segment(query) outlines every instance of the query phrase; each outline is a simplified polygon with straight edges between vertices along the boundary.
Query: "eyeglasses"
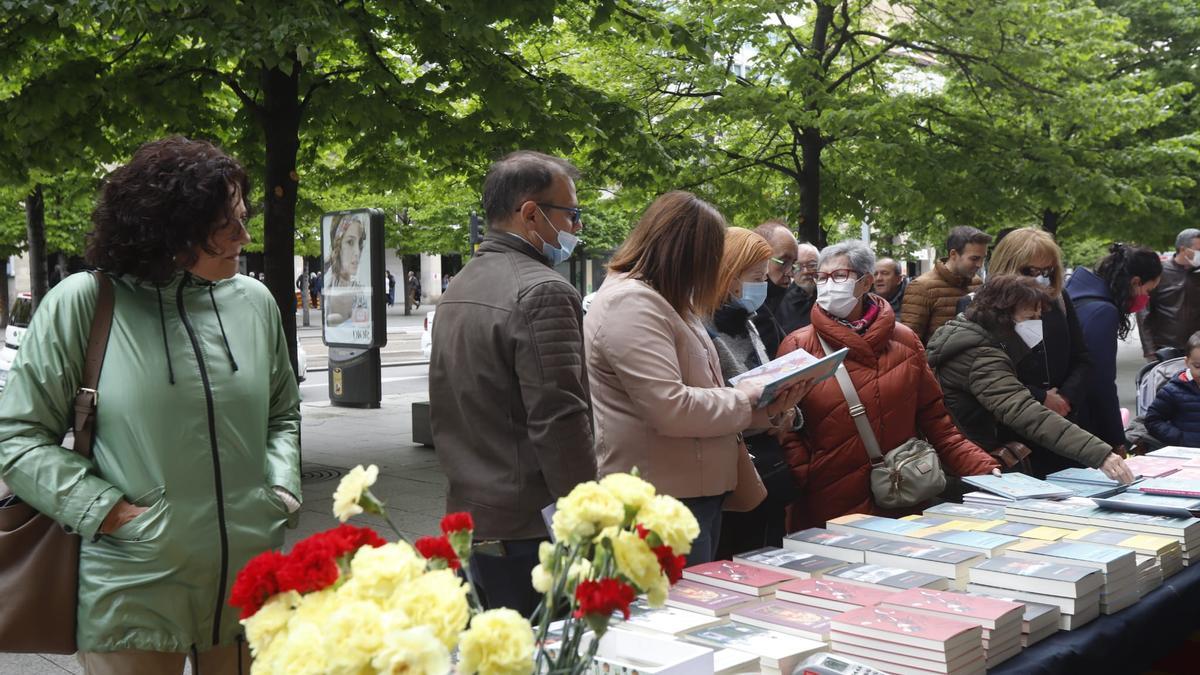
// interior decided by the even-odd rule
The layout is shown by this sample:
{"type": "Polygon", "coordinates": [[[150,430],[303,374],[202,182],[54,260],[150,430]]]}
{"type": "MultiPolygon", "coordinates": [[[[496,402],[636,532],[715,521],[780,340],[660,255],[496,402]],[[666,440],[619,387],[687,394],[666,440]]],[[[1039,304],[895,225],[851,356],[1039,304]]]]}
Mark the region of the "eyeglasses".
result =
{"type": "Polygon", "coordinates": [[[861,277],[856,270],[842,268],[834,270],[830,272],[818,272],[815,276],[815,284],[822,285],[831,279],[836,283],[841,283],[851,279],[857,279],[861,277]]]}
{"type": "Polygon", "coordinates": [[[1057,268],[1053,267],[1037,268],[1039,267],[1026,266],[1021,268],[1019,270],[1022,275],[1029,277],[1052,277],[1057,268]]]}
{"type": "Polygon", "coordinates": [[[795,261],[786,261],[782,259],[774,257],[771,257],[769,260],[774,263],[781,266],[784,272],[790,272],[794,269],[796,264],[795,261]]]}
{"type": "Polygon", "coordinates": [[[571,219],[571,224],[576,225],[581,224],[582,207],[567,207],[546,203],[536,203],[540,207],[564,211],[568,213],[571,219]]]}

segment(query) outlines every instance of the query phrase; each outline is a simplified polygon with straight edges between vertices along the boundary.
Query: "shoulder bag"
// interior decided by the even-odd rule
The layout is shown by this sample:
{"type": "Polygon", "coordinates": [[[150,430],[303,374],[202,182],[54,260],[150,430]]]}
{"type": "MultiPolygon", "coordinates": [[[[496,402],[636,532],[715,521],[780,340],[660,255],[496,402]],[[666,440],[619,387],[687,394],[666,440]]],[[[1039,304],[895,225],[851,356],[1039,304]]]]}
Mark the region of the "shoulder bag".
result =
{"type": "MultiPolygon", "coordinates": [[[[925,503],[940,494],[947,484],[936,450],[927,442],[914,436],[884,456],[845,365],[840,365],[834,374],[848,404],[851,417],[868,453],[871,464],[870,483],[875,503],[884,509],[902,509],[925,503]]],[[[826,341],[817,335],[826,354],[833,353],[826,341]]]]}
{"type": "MultiPolygon", "coordinates": [[[[76,619],[80,536],[68,532],[54,521],[11,495],[0,507],[0,652],[72,654],[76,651],[76,619]]],[[[93,273],[100,287],[90,331],[81,383],[74,401],[74,451],[91,458],[97,410],[97,385],[107,346],[115,302],[112,281],[99,271],[93,273]]]]}

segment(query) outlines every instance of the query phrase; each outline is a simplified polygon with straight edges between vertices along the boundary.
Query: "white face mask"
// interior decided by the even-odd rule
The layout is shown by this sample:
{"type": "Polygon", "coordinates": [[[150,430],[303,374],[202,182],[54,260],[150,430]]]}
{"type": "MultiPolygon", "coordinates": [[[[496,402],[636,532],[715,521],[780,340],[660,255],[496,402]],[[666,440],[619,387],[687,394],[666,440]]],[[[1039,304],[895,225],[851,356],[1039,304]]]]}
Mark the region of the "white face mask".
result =
{"type": "Polygon", "coordinates": [[[1049,287],[1051,284],[1051,280],[1049,276],[1040,275],[1035,277],[1035,281],[1042,287],[1049,287]]]}
{"type": "Polygon", "coordinates": [[[1017,334],[1029,348],[1034,348],[1043,341],[1043,324],[1041,319],[1034,319],[1017,322],[1014,326],[1015,331],[1017,334]]]}
{"type": "Polygon", "coordinates": [[[1193,267],[1200,267],[1200,250],[1192,250],[1191,252],[1190,265],[1193,267]]]}
{"type": "Polygon", "coordinates": [[[839,318],[844,318],[852,312],[859,302],[859,297],[855,295],[855,289],[861,279],[848,279],[843,282],[836,282],[831,279],[817,286],[817,294],[816,303],[830,314],[839,318]]]}

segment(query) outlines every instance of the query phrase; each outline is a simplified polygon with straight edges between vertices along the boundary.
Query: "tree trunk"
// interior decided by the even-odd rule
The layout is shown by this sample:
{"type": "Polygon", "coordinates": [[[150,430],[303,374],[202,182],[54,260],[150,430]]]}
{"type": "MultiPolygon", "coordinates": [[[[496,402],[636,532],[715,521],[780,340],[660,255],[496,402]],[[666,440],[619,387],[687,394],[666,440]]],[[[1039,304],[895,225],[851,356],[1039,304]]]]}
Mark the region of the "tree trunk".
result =
{"type": "Polygon", "coordinates": [[[32,306],[35,311],[48,289],[48,280],[46,260],[46,243],[44,209],[44,198],[42,186],[38,183],[26,198],[25,203],[28,244],[27,255],[29,259],[31,283],[32,306]]]}
{"type": "Polygon", "coordinates": [[[823,142],[817,129],[805,128],[801,142],[802,158],[802,167],[799,185],[801,213],[798,231],[800,239],[815,246],[819,249],[825,247],[827,239],[825,231],[821,226],[820,200],[821,196],[821,166],[820,157],[823,146],[823,142]]]}
{"type": "Polygon", "coordinates": [[[1062,218],[1062,214],[1048,208],[1043,211],[1042,218],[1042,229],[1054,236],[1055,235],[1061,223],[1062,218]]]}
{"type": "Polygon", "coordinates": [[[264,182],[264,264],[268,286],[278,304],[293,370],[297,369],[296,340],[296,301],[293,286],[295,235],[295,217],[298,182],[296,163],[299,147],[299,131],[301,115],[298,81],[302,65],[295,60],[291,75],[275,67],[261,70],[263,99],[261,120],[265,137],[266,156],[264,182]]]}

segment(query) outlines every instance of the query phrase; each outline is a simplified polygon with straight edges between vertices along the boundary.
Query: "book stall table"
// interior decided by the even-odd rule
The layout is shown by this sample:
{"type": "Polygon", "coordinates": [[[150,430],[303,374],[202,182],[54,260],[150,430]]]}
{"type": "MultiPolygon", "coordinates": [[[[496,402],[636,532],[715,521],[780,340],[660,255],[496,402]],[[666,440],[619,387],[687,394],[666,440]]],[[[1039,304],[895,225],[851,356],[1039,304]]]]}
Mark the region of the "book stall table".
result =
{"type": "Polygon", "coordinates": [[[1115,614],[1100,617],[1073,631],[1060,631],[1025,650],[1019,655],[988,671],[990,675],[1051,675],[1119,673],[1123,675],[1148,671],[1154,662],[1178,648],[1190,634],[1200,628],[1200,563],[1185,568],[1165,581],[1138,602],[1115,614]]]}

